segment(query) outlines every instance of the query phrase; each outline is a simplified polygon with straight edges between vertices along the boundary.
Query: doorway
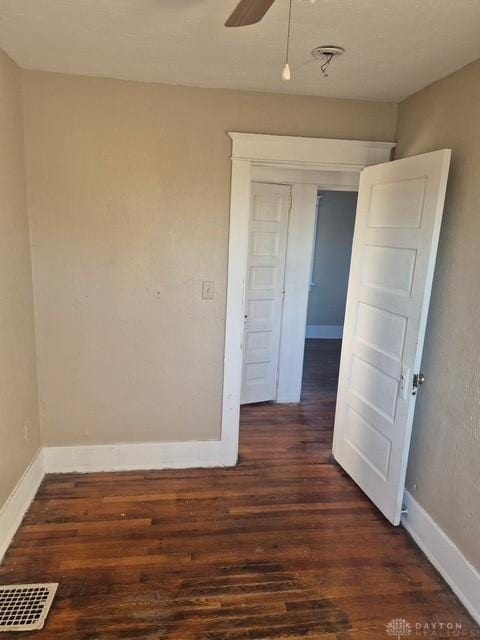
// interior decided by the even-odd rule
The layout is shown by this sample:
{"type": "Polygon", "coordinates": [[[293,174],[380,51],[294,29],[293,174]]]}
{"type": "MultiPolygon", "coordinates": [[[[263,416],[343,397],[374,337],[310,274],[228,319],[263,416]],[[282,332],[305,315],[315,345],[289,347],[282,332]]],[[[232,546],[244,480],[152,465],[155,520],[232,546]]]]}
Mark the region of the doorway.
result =
{"type": "MultiPolygon", "coordinates": [[[[333,352],[338,352],[333,374],[338,375],[339,357],[345,310],[355,217],[357,193],[351,190],[319,190],[314,183],[318,178],[314,172],[305,172],[303,176],[272,169],[268,174],[269,182],[252,181],[250,210],[248,255],[245,279],[245,305],[241,405],[262,402],[301,402],[304,357],[314,366],[315,354],[320,360],[323,352],[329,363],[333,352]],[[287,178],[297,182],[280,183],[287,178]]],[[[256,177],[262,177],[262,172],[254,171],[256,177]]]]}
{"type": "MultiPolygon", "coordinates": [[[[358,203],[353,245],[334,426],[333,453],[335,459],[370,498],[392,524],[399,525],[409,448],[418,385],[425,381],[420,369],[427,317],[451,154],[451,150],[446,149],[394,161],[378,152],[376,162],[365,150],[377,144],[346,141],[231,134],[233,140],[231,205],[223,411],[222,416],[222,448],[228,463],[238,455],[240,395],[244,332],[238,333],[245,309],[245,280],[248,246],[252,159],[263,160],[263,164],[270,165],[288,160],[307,171],[322,166],[321,158],[329,157],[331,161],[322,163],[327,170],[360,175],[358,203]],[[364,165],[338,162],[339,153],[363,158],[364,165]],[[232,248],[237,233],[241,239],[241,252],[232,248]]],[[[285,293],[283,318],[287,317],[285,293]]]]}
{"type": "MultiPolygon", "coordinates": [[[[295,399],[306,423],[315,425],[324,413],[324,404],[335,405],[340,361],[341,347],[356,210],[357,192],[353,190],[339,190],[315,189],[310,192],[310,206],[314,213],[298,209],[293,201],[293,184],[266,183],[253,181],[251,185],[251,203],[246,288],[244,355],[242,376],[241,421],[244,426],[261,415],[267,417],[273,402],[282,405],[288,404],[278,392],[278,381],[285,376],[295,383],[291,370],[283,371],[280,356],[282,340],[285,352],[285,342],[293,333],[289,326],[291,322],[302,326],[300,395],[295,399]],[[289,280],[289,269],[299,271],[299,256],[292,255],[295,251],[288,233],[290,215],[293,225],[295,216],[309,218],[309,230],[304,237],[304,246],[297,249],[305,259],[302,288],[308,292],[305,309],[301,304],[292,305],[296,314],[283,318],[283,302],[289,280]],[[257,403],[271,403],[262,406],[257,403]]],[[[322,455],[331,452],[334,419],[323,423],[322,455]]],[[[269,171],[269,180],[285,178],[284,172],[269,171]]],[[[273,419],[280,408],[269,416],[273,419]]],[[[316,179],[315,174],[309,174],[312,181],[316,179]]]]}
{"type": "Polygon", "coordinates": [[[315,396],[322,397],[336,395],[345,312],[357,201],[357,191],[320,190],[318,194],[317,211],[308,304],[301,401],[311,401],[315,396]]]}
{"type": "Polygon", "coordinates": [[[317,176],[313,173],[270,169],[266,176],[264,168],[253,168],[250,190],[247,261],[244,277],[245,291],[241,403],[273,401],[281,403],[300,402],[306,318],[317,200],[317,176]]]}
{"type": "MultiPolygon", "coordinates": [[[[360,174],[365,167],[389,161],[395,143],[296,137],[229,132],[232,143],[232,162],[227,282],[223,391],[221,415],[221,439],[215,447],[215,460],[219,465],[234,466],[238,461],[241,382],[243,355],[245,297],[245,278],[248,250],[248,235],[250,204],[250,186],[254,171],[269,172],[280,168],[286,172],[293,171],[301,175],[308,171],[318,173],[318,183],[326,189],[333,189],[352,184],[357,188],[360,174]]],[[[302,345],[305,337],[305,324],[296,354],[300,353],[300,370],[303,366],[302,345]]],[[[270,181],[264,174],[263,181],[270,181]]]]}

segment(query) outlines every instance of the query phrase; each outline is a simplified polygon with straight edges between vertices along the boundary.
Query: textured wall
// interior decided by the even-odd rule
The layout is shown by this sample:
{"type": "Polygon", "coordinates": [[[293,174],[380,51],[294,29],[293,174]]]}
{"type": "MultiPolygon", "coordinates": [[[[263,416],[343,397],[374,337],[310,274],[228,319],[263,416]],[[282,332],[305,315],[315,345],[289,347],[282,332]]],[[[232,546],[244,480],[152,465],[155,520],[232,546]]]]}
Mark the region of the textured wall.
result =
{"type": "Polygon", "coordinates": [[[399,110],[397,158],[448,147],[453,149],[452,162],[422,367],[427,380],[418,397],[407,483],[408,489],[473,563],[480,570],[480,248],[480,60],[419,92],[402,103],[399,110]]]}
{"type": "Polygon", "coordinates": [[[315,284],[310,291],[307,320],[307,325],[320,325],[343,326],[344,320],[350,263],[356,207],[357,194],[352,192],[338,191],[327,191],[322,193],[317,220],[315,255],[312,276],[312,280],[315,284]]]}
{"type": "Polygon", "coordinates": [[[27,161],[33,253],[42,436],[45,444],[98,443],[142,441],[218,439],[220,430],[231,146],[227,130],[377,140],[393,140],[397,106],[389,104],[187,88],[30,72],[25,72],[27,161]],[[202,278],[216,281],[216,296],[212,302],[200,299],[202,278]]]}
{"type": "Polygon", "coordinates": [[[0,51],[0,508],[28,465],[39,446],[39,433],[33,317],[32,280],[25,180],[21,72],[11,60],[0,51]]]}

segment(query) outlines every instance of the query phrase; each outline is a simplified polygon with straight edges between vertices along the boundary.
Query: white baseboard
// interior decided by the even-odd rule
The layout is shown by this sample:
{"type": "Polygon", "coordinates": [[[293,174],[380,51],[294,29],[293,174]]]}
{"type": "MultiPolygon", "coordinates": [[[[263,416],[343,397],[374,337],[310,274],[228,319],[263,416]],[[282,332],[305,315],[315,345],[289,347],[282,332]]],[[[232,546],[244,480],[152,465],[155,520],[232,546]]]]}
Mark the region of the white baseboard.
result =
{"type": "Polygon", "coordinates": [[[173,469],[204,467],[212,467],[231,466],[222,441],[194,441],[192,442],[165,442],[78,446],[44,447],[44,453],[45,469],[47,473],[86,472],[173,469]]]}
{"type": "Polygon", "coordinates": [[[0,511],[0,563],[17,530],[37,491],[44,476],[43,451],[39,450],[34,457],[14,488],[4,505],[0,511]]]}
{"type": "Polygon", "coordinates": [[[307,325],[306,332],[306,338],[313,339],[341,339],[343,335],[343,326],[315,325],[307,325]]]}
{"type": "Polygon", "coordinates": [[[480,624],[480,573],[471,565],[458,548],[426,511],[419,504],[407,490],[404,499],[405,506],[409,512],[402,517],[402,524],[433,565],[442,576],[478,624],[480,624]]]}
{"type": "Polygon", "coordinates": [[[38,452],[16,485],[0,512],[0,563],[9,546],[46,473],[54,473],[116,471],[170,469],[234,466],[237,460],[226,444],[221,441],[196,441],[194,442],[171,442],[59,447],[45,447],[38,452]]]}

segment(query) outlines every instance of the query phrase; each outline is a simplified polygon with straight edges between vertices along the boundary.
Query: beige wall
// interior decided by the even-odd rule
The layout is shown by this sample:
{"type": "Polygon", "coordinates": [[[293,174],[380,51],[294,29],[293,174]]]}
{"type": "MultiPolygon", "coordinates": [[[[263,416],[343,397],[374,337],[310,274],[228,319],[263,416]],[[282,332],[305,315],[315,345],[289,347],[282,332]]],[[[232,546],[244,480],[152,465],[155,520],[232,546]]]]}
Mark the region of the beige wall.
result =
{"type": "MultiPolygon", "coordinates": [[[[393,140],[397,107],[387,104],[185,88],[23,72],[28,176],[34,267],[41,418],[44,444],[61,444],[200,439],[219,437],[224,324],[230,168],[227,130],[377,140],[393,140]],[[215,301],[200,300],[201,279],[216,280],[215,301]]],[[[416,94],[400,105],[398,158],[446,146],[453,148],[453,162],[423,363],[427,382],[419,395],[407,487],[474,564],[480,568],[479,526],[480,522],[480,402],[479,272],[480,192],[480,61],[416,94]]],[[[20,71],[0,52],[0,425],[0,506],[39,447],[29,235],[26,211],[20,71]]]]}
{"type": "Polygon", "coordinates": [[[42,432],[45,445],[56,444],[218,439],[220,429],[230,171],[228,130],[341,138],[393,140],[397,107],[389,104],[197,89],[28,72],[24,74],[29,193],[32,233],[42,432]],[[216,281],[215,301],[200,299],[202,279],[216,281]]]}
{"type": "Polygon", "coordinates": [[[32,293],[32,281],[25,181],[21,72],[11,60],[0,51],[0,508],[28,465],[39,446],[39,434],[32,293]]]}
{"type": "Polygon", "coordinates": [[[316,237],[312,279],[314,285],[311,289],[308,304],[307,325],[334,326],[343,326],[344,322],[346,302],[357,198],[357,192],[337,191],[324,191],[321,198],[317,218],[316,237]]]}
{"type": "Polygon", "coordinates": [[[410,491],[479,570],[480,567],[480,60],[421,91],[402,103],[399,110],[397,158],[448,147],[453,149],[452,163],[425,346],[423,365],[426,382],[418,397],[407,483],[410,491]]]}

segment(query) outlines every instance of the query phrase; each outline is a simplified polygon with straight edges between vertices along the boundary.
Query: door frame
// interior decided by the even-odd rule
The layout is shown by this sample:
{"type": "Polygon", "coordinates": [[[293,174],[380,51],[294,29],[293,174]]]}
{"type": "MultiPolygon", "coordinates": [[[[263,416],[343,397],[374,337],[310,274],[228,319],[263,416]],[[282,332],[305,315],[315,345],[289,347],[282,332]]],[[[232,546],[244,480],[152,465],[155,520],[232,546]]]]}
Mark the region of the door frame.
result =
{"type": "Polygon", "coordinates": [[[320,183],[333,187],[339,181],[339,173],[350,172],[357,175],[367,166],[390,161],[395,143],[282,136],[232,132],[227,132],[232,141],[232,161],[226,308],[221,437],[222,465],[232,466],[237,464],[239,437],[240,402],[243,349],[243,336],[245,305],[245,280],[247,264],[250,205],[250,184],[252,177],[252,167],[259,166],[322,172],[326,174],[320,183]]]}
{"type": "Polygon", "coordinates": [[[301,397],[308,304],[314,255],[319,196],[318,191],[341,191],[358,192],[359,173],[342,171],[330,172],[306,169],[285,169],[277,166],[251,164],[251,182],[262,182],[291,185],[292,203],[288,231],[285,271],[285,292],[282,311],[276,403],[299,403],[301,397]],[[305,247],[310,247],[311,251],[305,251],[305,247]]]}

